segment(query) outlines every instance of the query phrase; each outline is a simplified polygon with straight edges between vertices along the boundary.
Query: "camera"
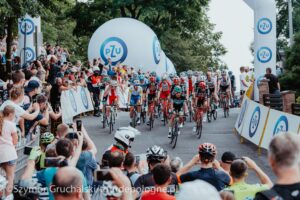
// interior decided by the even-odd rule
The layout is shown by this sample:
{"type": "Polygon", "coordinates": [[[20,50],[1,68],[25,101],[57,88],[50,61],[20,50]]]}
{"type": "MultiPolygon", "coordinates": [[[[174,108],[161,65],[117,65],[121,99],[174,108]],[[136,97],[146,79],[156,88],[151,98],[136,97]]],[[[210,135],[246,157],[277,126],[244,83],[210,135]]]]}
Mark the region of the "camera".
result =
{"type": "Polygon", "coordinates": [[[46,157],[44,161],[44,166],[47,167],[63,167],[68,166],[68,161],[66,159],[62,160],[61,158],[53,157],[46,157]]]}
{"type": "Polygon", "coordinates": [[[82,131],[82,120],[77,120],[76,123],[76,127],[77,131],[82,131]]]}
{"type": "Polygon", "coordinates": [[[33,147],[29,146],[25,146],[24,151],[24,155],[30,155],[31,151],[33,147]]]}
{"type": "Polygon", "coordinates": [[[78,139],[78,137],[77,133],[73,132],[71,132],[69,133],[64,137],[69,139],[71,140],[74,139],[78,139]]]}

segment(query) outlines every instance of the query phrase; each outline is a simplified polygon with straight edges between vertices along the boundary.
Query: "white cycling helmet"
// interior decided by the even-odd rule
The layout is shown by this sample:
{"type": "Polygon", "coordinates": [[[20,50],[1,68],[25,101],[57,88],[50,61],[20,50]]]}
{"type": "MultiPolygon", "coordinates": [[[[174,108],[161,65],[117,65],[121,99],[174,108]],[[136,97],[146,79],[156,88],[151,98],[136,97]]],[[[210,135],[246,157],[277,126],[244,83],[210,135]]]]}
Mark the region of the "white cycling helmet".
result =
{"type": "Polygon", "coordinates": [[[197,82],[198,81],[200,82],[205,81],[206,77],[205,79],[205,76],[201,75],[203,76],[198,76],[197,78],[197,82]]]}
{"type": "Polygon", "coordinates": [[[130,127],[122,127],[118,129],[117,130],[115,134],[114,139],[119,142],[128,147],[132,147],[130,145],[134,140],[135,136],[139,134],[140,133],[137,129],[130,127]]]}
{"type": "Polygon", "coordinates": [[[117,87],[118,85],[117,81],[113,80],[110,82],[111,86],[117,87]]]}

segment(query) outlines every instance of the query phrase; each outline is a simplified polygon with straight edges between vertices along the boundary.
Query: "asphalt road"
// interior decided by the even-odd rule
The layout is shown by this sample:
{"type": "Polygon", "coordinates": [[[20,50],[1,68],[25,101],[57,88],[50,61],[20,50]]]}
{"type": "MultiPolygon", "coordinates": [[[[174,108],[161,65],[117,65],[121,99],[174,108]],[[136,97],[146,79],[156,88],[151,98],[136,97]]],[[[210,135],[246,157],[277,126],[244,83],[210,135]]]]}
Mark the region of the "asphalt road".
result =
{"type": "MultiPolygon", "coordinates": [[[[132,146],[131,151],[136,154],[143,154],[150,145],[158,145],[167,150],[170,156],[178,156],[182,159],[184,163],[188,162],[197,152],[197,148],[199,144],[206,142],[214,143],[217,147],[219,160],[224,151],[229,151],[234,152],[238,157],[247,156],[253,159],[271,178],[274,182],[275,177],[267,163],[267,153],[263,152],[261,156],[258,156],[258,152],[256,146],[246,141],[241,144],[239,136],[234,133],[233,128],[238,115],[239,109],[231,109],[229,118],[224,118],[221,112],[218,113],[218,119],[210,123],[204,123],[202,136],[200,140],[197,139],[192,130],[194,123],[187,122],[181,131],[181,135],[179,136],[176,148],[172,150],[167,137],[168,128],[164,126],[162,122],[156,120],[154,124],[154,128],[150,133],[148,125],[144,124],[138,127],[142,135],[137,136],[132,146]]],[[[83,120],[85,128],[87,129],[89,134],[97,146],[98,152],[97,158],[99,161],[103,152],[114,142],[113,138],[113,134],[109,134],[108,128],[104,129],[102,128],[100,118],[94,117],[85,117],[83,120]]],[[[125,112],[119,112],[115,127],[129,126],[129,114],[125,112]]],[[[251,183],[256,183],[260,181],[253,172],[249,172],[248,181],[251,183]]]]}

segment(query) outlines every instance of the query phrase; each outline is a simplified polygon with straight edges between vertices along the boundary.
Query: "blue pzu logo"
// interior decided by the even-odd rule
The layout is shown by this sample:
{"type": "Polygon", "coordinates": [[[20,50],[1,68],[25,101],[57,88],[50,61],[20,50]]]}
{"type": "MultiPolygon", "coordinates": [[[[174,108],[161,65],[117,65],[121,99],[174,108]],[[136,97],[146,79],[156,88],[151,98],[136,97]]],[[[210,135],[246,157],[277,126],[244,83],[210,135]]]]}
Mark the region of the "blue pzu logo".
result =
{"type": "Polygon", "coordinates": [[[266,18],[263,18],[259,20],[257,26],[258,32],[261,34],[267,34],[271,32],[272,28],[272,23],[270,19],[266,18]]]}
{"type": "Polygon", "coordinates": [[[287,132],[288,130],[288,120],[286,116],[282,115],[277,121],[274,128],[273,133],[274,136],[281,132],[287,132]]]}
{"type": "Polygon", "coordinates": [[[72,90],[69,90],[69,97],[71,104],[72,107],[74,112],[77,113],[77,108],[76,99],[75,98],[72,90]]]}
{"type": "Polygon", "coordinates": [[[87,108],[88,110],[89,104],[86,92],[84,88],[82,86],[80,92],[82,102],[86,110],[87,108]]]}
{"type": "Polygon", "coordinates": [[[262,75],[258,77],[256,81],[257,87],[259,87],[260,82],[263,78],[264,80],[264,75],[262,75]]]}
{"type": "Polygon", "coordinates": [[[34,32],[35,26],[32,20],[31,19],[27,19],[27,18],[23,20],[20,23],[20,32],[23,34],[29,35],[34,32]]]}
{"type": "Polygon", "coordinates": [[[248,103],[248,102],[246,99],[245,101],[242,108],[239,118],[238,125],[238,129],[240,127],[244,118],[245,113],[248,103]]]}
{"type": "Polygon", "coordinates": [[[34,60],[35,56],[35,54],[32,48],[28,47],[26,47],[25,50],[25,60],[26,62],[30,62],[34,60]]]}
{"type": "Polygon", "coordinates": [[[260,120],[260,116],[261,114],[259,106],[257,106],[254,111],[252,115],[249,127],[249,136],[252,138],[255,134],[259,125],[260,120]]]}
{"type": "Polygon", "coordinates": [[[155,63],[158,64],[160,61],[161,52],[161,48],[158,38],[155,36],[153,39],[153,54],[155,63]]]}
{"type": "Polygon", "coordinates": [[[266,63],[270,61],[272,58],[272,52],[270,48],[266,47],[264,47],[260,48],[257,52],[257,56],[258,60],[262,63],[266,63]]]}
{"type": "Polygon", "coordinates": [[[124,41],[121,39],[117,37],[110,37],[103,42],[100,49],[100,55],[105,64],[108,64],[108,58],[110,58],[112,62],[112,65],[116,65],[119,61],[120,63],[124,62],[127,56],[127,47],[124,41]]]}

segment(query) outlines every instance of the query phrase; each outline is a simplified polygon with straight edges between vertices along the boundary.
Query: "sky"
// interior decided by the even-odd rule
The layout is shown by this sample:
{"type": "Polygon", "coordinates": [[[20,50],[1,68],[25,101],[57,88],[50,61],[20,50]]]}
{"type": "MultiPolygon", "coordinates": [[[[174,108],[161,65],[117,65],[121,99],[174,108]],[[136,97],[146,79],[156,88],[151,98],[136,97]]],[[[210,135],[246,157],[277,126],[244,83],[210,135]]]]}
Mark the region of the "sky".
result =
{"type": "Polygon", "coordinates": [[[215,31],[219,31],[224,32],[220,42],[224,45],[228,52],[220,59],[228,65],[229,69],[233,71],[237,78],[239,74],[239,67],[247,65],[248,66],[252,66],[252,60],[254,59],[250,51],[250,46],[254,39],[254,17],[253,12],[246,4],[243,0],[211,0],[210,9],[208,15],[212,23],[215,24],[215,31]]]}

